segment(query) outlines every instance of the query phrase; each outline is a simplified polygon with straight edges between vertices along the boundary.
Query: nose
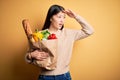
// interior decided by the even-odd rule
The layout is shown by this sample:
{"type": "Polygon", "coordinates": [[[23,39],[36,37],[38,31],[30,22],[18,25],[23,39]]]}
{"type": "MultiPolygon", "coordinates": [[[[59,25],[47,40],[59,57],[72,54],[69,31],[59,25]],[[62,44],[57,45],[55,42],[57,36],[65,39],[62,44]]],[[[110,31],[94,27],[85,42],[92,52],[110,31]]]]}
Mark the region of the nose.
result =
{"type": "Polygon", "coordinates": [[[61,18],[60,21],[62,23],[64,23],[65,19],[66,18],[61,18]]]}

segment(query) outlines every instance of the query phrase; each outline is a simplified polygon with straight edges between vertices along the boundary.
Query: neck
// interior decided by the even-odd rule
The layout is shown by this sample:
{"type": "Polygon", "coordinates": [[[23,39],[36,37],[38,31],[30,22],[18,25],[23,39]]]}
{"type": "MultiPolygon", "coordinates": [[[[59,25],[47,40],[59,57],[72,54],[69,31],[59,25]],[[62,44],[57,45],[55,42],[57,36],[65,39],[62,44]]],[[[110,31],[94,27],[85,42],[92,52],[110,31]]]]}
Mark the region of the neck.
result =
{"type": "Polygon", "coordinates": [[[49,29],[47,29],[51,32],[49,33],[55,33],[60,29],[55,28],[52,26],[51,25],[49,29]]]}

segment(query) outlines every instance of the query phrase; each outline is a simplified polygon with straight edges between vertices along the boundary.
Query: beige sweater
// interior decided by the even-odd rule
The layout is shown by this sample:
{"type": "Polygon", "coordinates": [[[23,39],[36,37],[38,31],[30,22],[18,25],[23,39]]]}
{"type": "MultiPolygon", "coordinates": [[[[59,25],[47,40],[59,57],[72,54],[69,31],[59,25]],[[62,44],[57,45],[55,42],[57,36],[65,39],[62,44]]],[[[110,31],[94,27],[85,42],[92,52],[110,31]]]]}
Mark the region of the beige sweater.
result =
{"type": "MultiPolygon", "coordinates": [[[[57,68],[55,70],[49,71],[42,71],[41,74],[44,75],[56,75],[63,74],[69,71],[69,65],[72,53],[72,49],[73,47],[74,41],[82,39],[87,37],[93,33],[93,29],[84,19],[79,16],[79,17],[76,18],[77,21],[81,24],[82,28],[83,29],[78,30],[74,30],[65,28],[62,29],[64,30],[60,30],[56,33],[58,40],[58,51],[57,56],[58,54],[57,63],[57,68]]],[[[28,62],[30,61],[26,59],[27,63],[28,62]]]]}

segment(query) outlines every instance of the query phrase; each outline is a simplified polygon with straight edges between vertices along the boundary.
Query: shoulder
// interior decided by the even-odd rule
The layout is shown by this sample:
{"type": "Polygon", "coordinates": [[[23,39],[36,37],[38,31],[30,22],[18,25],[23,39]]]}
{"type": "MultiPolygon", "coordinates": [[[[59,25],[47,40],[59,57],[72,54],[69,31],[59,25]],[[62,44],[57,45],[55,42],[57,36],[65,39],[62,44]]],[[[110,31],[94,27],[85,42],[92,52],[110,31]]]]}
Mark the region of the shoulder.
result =
{"type": "Polygon", "coordinates": [[[74,31],[73,29],[65,28],[64,27],[62,31],[65,32],[69,33],[70,31],[70,33],[74,31]]]}
{"type": "Polygon", "coordinates": [[[65,28],[64,27],[62,31],[69,34],[73,34],[78,30],[73,29],[65,28]]]}
{"type": "Polygon", "coordinates": [[[62,30],[62,34],[66,35],[67,36],[74,36],[76,31],[74,29],[64,28],[62,30]]]}

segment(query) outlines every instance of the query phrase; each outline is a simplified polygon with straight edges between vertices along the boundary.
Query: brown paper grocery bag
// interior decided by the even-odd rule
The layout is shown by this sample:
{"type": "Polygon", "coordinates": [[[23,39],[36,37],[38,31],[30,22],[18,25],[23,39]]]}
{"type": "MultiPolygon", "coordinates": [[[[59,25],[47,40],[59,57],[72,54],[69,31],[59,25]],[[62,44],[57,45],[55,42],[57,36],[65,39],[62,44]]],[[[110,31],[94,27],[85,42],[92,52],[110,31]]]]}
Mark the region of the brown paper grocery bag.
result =
{"type": "Polygon", "coordinates": [[[43,51],[47,53],[48,53],[48,57],[42,61],[34,60],[33,61],[34,64],[44,69],[49,70],[54,70],[56,68],[57,60],[57,42],[58,44],[57,39],[47,40],[40,41],[39,39],[36,43],[35,41],[34,43],[33,38],[32,35],[31,37],[32,31],[30,27],[30,25],[28,21],[29,20],[23,20],[22,24],[23,22],[23,27],[25,32],[27,36],[30,47],[29,52],[32,52],[36,50],[43,51]]]}
{"type": "Polygon", "coordinates": [[[31,44],[30,45],[30,52],[34,51],[35,50],[43,51],[47,53],[48,53],[48,58],[44,59],[43,61],[33,60],[33,63],[38,66],[45,69],[50,70],[54,70],[56,68],[57,58],[57,39],[52,39],[54,40],[47,40],[35,42],[31,44]]]}

